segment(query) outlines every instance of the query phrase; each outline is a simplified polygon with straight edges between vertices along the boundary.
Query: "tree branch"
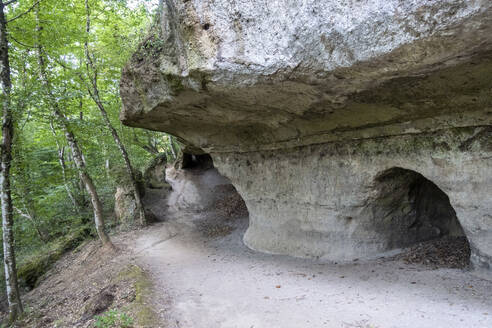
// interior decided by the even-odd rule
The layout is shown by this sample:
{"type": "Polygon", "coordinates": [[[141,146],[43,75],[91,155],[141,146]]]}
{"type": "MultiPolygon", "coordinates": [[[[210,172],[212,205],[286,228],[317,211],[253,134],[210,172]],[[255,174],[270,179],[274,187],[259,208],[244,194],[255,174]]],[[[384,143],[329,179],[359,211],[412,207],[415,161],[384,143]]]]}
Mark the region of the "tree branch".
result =
{"type": "Polygon", "coordinates": [[[16,39],[11,35],[9,35],[10,39],[11,39],[15,42],[24,47],[33,49],[37,47],[34,46],[31,46],[19,41],[16,39]]]}
{"type": "Polygon", "coordinates": [[[4,3],[3,2],[3,6],[7,6],[18,1],[19,0],[12,0],[8,1],[4,3]]]}
{"type": "Polygon", "coordinates": [[[133,132],[133,137],[134,143],[146,151],[153,155],[155,155],[159,153],[159,152],[155,146],[150,142],[150,138],[148,141],[149,141],[149,145],[144,143],[140,140],[134,130],[133,132]]]}
{"type": "Polygon", "coordinates": [[[33,220],[32,216],[27,213],[22,212],[20,209],[14,206],[13,207],[15,211],[16,209],[16,211],[19,215],[32,221],[33,221],[33,220]]]}
{"type": "MultiPolygon", "coordinates": [[[[84,86],[87,90],[90,90],[90,86],[88,85],[87,84],[85,79],[83,75],[75,69],[67,65],[67,64],[55,57],[49,57],[51,58],[59,65],[63,68],[67,70],[71,71],[78,77],[80,81],[84,86]]],[[[43,52],[46,56],[48,55],[43,48],[43,52]]]]}
{"type": "MultiPolygon", "coordinates": [[[[42,0],[39,0],[35,2],[29,9],[22,13],[11,19],[7,20],[7,24],[27,14],[33,10],[42,0]]],[[[8,4],[3,4],[6,5],[8,4]]]]}

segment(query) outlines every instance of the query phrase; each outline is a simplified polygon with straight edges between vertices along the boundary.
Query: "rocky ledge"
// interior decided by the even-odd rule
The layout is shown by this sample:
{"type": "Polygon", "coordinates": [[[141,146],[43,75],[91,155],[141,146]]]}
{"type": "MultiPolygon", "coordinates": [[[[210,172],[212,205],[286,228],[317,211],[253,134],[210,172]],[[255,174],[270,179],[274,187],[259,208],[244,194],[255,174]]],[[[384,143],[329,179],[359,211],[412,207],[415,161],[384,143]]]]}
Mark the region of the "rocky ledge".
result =
{"type": "Polygon", "coordinates": [[[250,226],[244,240],[251,248],[272,253],[340,260],[377,256],[385,252],[439,237],[465,235],[470,243],[472,264],[477,268],[492,268],[492,4],[487,0],[436,0],[288,1],[166,0],[161,19],[124,69],[121,84],[123,104],[121,119],[127,125],[168,132],[211,155],[218,170],[230,179],[245,201],[250,214],[250,226]]]}

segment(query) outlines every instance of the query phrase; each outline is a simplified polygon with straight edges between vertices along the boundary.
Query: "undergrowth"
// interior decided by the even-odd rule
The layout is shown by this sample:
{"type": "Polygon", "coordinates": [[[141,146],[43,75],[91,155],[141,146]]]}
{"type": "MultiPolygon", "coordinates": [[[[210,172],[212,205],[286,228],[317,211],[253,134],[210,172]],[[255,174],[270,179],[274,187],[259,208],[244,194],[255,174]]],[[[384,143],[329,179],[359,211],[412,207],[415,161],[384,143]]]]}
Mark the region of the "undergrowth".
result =
{"type": "Polygon", "coordinates": [[[115,309],[113,309],[108,311],[101,315],[95,317],[96,319],[95,324],[94,322],[94,327],[99,328],[128,328],[133,327],[133,318],[125,313],[115,309]]]}

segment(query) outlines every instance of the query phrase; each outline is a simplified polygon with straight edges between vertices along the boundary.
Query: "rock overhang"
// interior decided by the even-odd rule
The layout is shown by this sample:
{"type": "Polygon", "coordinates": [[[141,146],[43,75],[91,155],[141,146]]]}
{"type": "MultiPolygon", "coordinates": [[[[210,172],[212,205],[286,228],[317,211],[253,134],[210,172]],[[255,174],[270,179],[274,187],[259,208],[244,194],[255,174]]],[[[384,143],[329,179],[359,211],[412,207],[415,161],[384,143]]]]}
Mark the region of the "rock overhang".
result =
{"type": "Polygon", "coordinates": [[[440,126],[465,126],[491,124],[492,56],[492,4],[488,1],[394,1],[307,1],[301,3],[252,1],[239,3],[198,1],[168,1],[162,25],[158,26],[124,70],[121,87],[124,106],[120,119],[128,125],[169,132],[203,149],[216,152],[283,148],[339,140],[430,131],[440,126]]]}
{"type": "MultiPolygon", "coordinates": [[[[157,25],[124,70],[121,85],[123,104],[121,119],[127,125],[168,132],[211,154],[218,169],[231,180],[247,204],[251,221],[244,240],[252,248],[271,253],[327,258],[333,260],[366,257],[388,249],[388,241],[399,236],[366,229],[376,224],[384,204],[374,203],[375,177],[387,170],[404,169],[428,179],[444,192],[470,242],[474,267],[492,268],[492,164],[492,1],[425,0],[303,1],[232,1],[166,0],[161,24],[157,25]]],[[[410,206],[416,200],[400,198],[410,206]]]]}

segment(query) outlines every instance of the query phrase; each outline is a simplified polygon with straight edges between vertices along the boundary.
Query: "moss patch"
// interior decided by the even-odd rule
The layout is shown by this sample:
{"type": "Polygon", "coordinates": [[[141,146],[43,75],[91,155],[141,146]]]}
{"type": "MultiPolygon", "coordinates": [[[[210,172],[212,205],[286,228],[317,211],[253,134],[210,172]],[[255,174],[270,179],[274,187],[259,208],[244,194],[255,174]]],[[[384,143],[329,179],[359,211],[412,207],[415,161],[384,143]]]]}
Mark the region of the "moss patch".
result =
{"type": "Polygon", "coordinates": [[[90,228],[83,226],[67,235],[59,238],[45,246],[39,251],[22,260],[18,265],[18,276],[20,285],[31,289],[37,286],[40,277],[49,270],[52,265],[67,251],[74,249],[78,246],[89,236],[90,228]]]}
{"type": "Polygon", "coordinates": [[[129,311],[134,319],[137,327],[157,327],[159,323],[158,316],[150,303],[152,290],[152,284],[145,271],[135,264],[130,265],[124,270],[119,273],[115,280],[116,283],[123,281],[133,281],[135,292],[135,299],[129,306],[129,311]]]}

